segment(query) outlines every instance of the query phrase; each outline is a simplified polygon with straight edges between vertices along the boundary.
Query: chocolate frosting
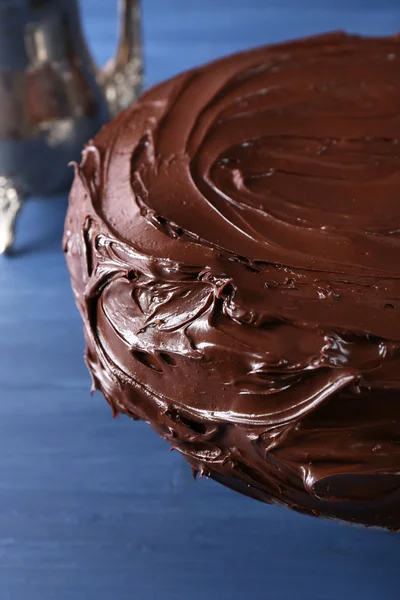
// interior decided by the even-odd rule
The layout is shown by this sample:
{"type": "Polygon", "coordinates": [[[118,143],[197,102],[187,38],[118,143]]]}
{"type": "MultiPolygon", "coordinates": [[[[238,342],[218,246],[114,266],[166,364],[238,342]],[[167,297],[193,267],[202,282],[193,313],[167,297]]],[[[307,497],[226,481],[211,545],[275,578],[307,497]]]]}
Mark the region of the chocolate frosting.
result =
{"type": "Polygon", "coordinates": [[[114,410],[146,421],[188,459],[195,471],[260,500],[288,505],[298,511],[400,530],[400,38],[363,38],[336,33],[243,52],[182,74],[147,91],[139,102],[109,123],[85,149],[71,192],[64,243],[77,304],[83,318],[87,346],[86,359],[96,389],[100,389],[114,410]]]}

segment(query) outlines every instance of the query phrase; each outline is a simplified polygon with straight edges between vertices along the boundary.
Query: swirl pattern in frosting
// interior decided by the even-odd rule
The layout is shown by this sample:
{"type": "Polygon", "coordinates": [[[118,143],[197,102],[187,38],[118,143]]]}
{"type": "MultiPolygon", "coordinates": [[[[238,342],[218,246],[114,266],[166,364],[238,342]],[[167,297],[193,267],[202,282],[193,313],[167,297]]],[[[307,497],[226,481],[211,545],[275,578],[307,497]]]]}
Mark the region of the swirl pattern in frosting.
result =
{"type": "Polygon", "coordinates": [[[261,48],[234,55],[180,75],[149,90],[136,105],[123,112],[86,147],[71,191],[64,243],[76,301],[83,318],[87,346],[86,359],[95,387],[101,390],[114,410],[146,421],[186,457],[195,472],[209,477],[262,501],[284,504],[301,512],[400,530],[400,38],[363,38],[337,33],[261,48]]]}

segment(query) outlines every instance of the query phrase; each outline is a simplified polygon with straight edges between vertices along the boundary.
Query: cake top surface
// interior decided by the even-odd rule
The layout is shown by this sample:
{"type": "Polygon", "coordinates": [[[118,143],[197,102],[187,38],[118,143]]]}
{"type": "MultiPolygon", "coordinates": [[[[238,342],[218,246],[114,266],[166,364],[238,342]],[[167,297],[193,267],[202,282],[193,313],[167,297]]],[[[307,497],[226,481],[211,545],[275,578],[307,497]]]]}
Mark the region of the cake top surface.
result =
{"type": "Polygon", "coordinates": [[[253,261],[269,262],[299,268],[368,275],[400,276],[400,246],[397,242],[400,228],[400,204],[398,200],[400,152],[400,122],[398,110],[400,93],[400,38],[363,38],[341,34],[331,34],[274,46],[268,46],[231,56],[178,76],[148,91],[138,104],[121,115],[117,121],[105,128],[96,141],[109,155],[105,179],[108,185],[102,206],[102,214],[115,231],[131,242],[136,239],[134,205],[141,211],[142,216],[173,239],[184,237],[209,247],[225,250],[253,261]],[[116,180],[122,178],[126,189],[116,198],[116,180]],[[120,220],[117,216],[122,213],[130,217],[120,220]]]}

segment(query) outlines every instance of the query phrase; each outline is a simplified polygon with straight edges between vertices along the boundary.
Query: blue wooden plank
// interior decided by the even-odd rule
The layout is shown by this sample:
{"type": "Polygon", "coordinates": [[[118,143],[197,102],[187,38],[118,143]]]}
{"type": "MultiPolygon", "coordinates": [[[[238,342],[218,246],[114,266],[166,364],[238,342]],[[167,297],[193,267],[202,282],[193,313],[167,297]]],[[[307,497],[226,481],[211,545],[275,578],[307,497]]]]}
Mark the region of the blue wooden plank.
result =
{"type": "MultiPolygon", "coordinates": [[[[15,255],[0,262],[0,600],[137,600],[203,598],[238,599],[311,600],[393,600],[398,598],[400,545],[398,536],[310,519],[276,507],[267,507],[233,493],[208,480],[195,483],[182,459],[144,425],[121,418],[112,421],[110,411],[100,395],[88,396],[89,379],[82,361],[83,347],[81,324],[74,306],[60,244],[66,201],[65,196],[46,201],[40,198],[29,202],[20,221],[15,255]]],[[[221,54],[267,42],[329,29],[340,29],[375,34],[390,33],[400,29],[400,6],[398,0],[202,0],[144,0],[145,58],[148,84],[221,54]]],[[[102,64],[115,48],[115,0],[85,0],[82,5],[85,26],[96,59],[102,64]]]]}

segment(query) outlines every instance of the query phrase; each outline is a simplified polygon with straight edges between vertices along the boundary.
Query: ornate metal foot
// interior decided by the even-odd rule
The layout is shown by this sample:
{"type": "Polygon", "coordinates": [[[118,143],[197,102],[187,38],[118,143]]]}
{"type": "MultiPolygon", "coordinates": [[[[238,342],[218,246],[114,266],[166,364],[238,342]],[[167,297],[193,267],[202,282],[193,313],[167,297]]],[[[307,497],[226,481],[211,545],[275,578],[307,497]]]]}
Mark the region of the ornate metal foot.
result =
{"type": "Polygon", "coordinates": [[[11,181],[5,177],[0,176],[0,254],[4,253],[12,247],[14,239],[14,234],[16,218],[23,202],[23,197],[17,190],[11,181]]]}

